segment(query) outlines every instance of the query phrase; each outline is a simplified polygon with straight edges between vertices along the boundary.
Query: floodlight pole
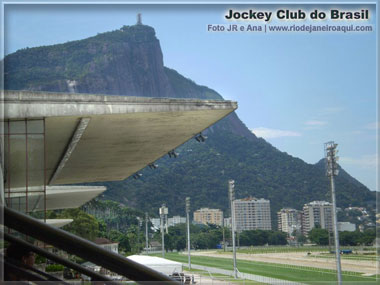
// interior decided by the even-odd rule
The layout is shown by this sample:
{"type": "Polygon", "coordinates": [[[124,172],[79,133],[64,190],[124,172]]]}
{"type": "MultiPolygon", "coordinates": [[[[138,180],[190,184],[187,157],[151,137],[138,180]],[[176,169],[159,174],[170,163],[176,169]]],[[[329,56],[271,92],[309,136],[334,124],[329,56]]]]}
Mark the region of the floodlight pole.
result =
{"type": "Polygon", "coordinates": [[[225,239],[225,229],[224,216],[223,218],[222,228],[223,240],[223,250],[225,253],[226,249],[225,242],[226,244],[225,239]]]}
{"type": "Polygon", "coordinates": [[[235,216],[234,205],[235,195],[234,184],[234,180],[230,180],[228,181],[229,191],[229,197],[231,205],[231,210],[232,236],[233,250],[233,254],[234,274],[234,278],[237,279],[237,274],[236,257],[236,253],[235,234],[235,216]]]}
{"type": "Polygon", "coordinates": [[[146,244],[146,251],[148,251],[149,244],[148,229],[148,214],[146,211],[145,216],[145,228],[146,244]]]}
{"type": "Polygon", "coordinates": [[[191,268],[191,259],[190,248],[191,250],[190,243],[190,220],[189,216],[190,210],[190,197],[186,197],[186,205],[187,223],[187,239],[188,257],[188,265],[189,271],[191,268]]]}
{"type": "Polygon", "coordinates": [[[337,274],[338,284],[341,285],[342,283],[341,263],[340,254],[339,239],[339,235],[337,221],[337,217],[335,187],[334,176],[337,176],[339,171],[337,162],[338,158],[336,155],[337,151],[336,148],[338,144],[336,144],[332,141],[325,143],[326,168],[326,175],[330,178],[332,203],[333,211],[332,215],[333,215],[334,236],[335,246],[335,252],[336,260],[337,274]]]}
{"type": "Polygon", "coordinates": [[[164,231],[163,220],[164,222],[163,216],[165,215],[161,214],[160,216],[161,220],[160,219],[161,224],[161,228],[162,242],[162,256],[164,259],[165,255],[164,242],[164,231]]]}
{"type": "Polygon", "coordinates": [[[168,234],[168,215],[166,212],[165,217],[165,226],[166,234],[168,234]]]}
{"type": "Polygon", "coordinates": [[[160,223],[162,239],[162,257],[165,257],[165,253],[164,238],[164,219],[168,212],[168,207],[167,209],[164,203],[160,209],[159,208],[160,218],[160,223]]]}

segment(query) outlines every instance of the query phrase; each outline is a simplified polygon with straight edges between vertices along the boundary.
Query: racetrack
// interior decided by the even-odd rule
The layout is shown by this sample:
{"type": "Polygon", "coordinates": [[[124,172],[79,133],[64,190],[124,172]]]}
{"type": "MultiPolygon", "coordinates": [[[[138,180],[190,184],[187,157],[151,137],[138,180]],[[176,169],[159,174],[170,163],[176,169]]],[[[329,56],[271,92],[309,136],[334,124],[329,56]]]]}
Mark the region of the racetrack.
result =
{"type": "MultiPolygon", "coordinates": [[[[237,253],[237,259],[282,264],[328,269],[336,269],[335,259],[331,258],[323,258],[323,256],[313,257],[308,256],[306,252],[287,252],[285,253],[275,253],[257,254],[237,253]]],[[[367,275],[372,275],[377,274],[377,270],[376,261],[360,260],[353,260],[341,259],[342,269],[344,271],[358,272],[367,275]]],[[[232,252],[219,252],[215,250],[211,251],[200,251],[192,252],[191,255],[226,258],[232,258],[232,252]]],[[[318,254],[317,252],[312,254],[318,254]]]]}

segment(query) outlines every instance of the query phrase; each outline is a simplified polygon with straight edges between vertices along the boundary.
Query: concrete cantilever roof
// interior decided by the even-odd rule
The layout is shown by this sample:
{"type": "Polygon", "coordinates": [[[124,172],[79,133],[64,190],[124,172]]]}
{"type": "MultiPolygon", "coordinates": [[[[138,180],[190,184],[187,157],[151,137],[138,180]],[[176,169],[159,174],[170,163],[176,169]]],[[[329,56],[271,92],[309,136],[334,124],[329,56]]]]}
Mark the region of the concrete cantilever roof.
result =
{"type": "MultiPolygon", "coordinates": [[[[80,94],[35,92],[25,91],[4,91],[5,119],[13,120],[45,118],[45,134],[47,158],[47,175],[50,185],[86,182],[123,180],[145,166],[161,157],[171,150],[182,144],[200,132],[232,112],[238,107],[236,102],[216,100],[180,99],[133,97],[80,94]]],[[[12,187],[23,187],[22,183],[13,178],[12,187]]],[[[30,186],[36,185],[30,177],[30,186]]],[[[42,175],[35,170],[32,175],[42,175]]],[[[12,169],[12,173],[18,170],[12,169]]]]}
{"type": "MultiPolygon", "coordinates": [[[[77,208],[104,192],[107,188],[103,186],[48,186],[46,189],[46,210],[51,210],[73,208],[77,208]]],[[[10,205],[17,205],[18,210],[21,211],[26,212],[26,200],[28,204],[27,212],[43,211],[45,208],[44,196],[43,191],[43,187],[40,186],[28,187],[27,201],[26,198],[25,188],[13,188],[10,194],[6,194],[5,198],[10,198],[10,205]]]]}

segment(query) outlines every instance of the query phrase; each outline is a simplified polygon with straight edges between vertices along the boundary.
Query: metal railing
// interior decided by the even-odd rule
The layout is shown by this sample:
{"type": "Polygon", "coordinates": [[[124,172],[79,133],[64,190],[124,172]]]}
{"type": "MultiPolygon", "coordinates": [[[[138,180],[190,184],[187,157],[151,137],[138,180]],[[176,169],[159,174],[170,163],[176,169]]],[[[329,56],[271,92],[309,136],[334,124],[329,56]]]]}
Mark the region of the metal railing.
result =
{"type": "MultiPolygon", "coordinates": [[[[54,246],[71,254],[75,255],[132,280],[136,281],[141,284],[149,284],[154,281],[154,284],[181,284],[163,274],[126,258],[120,255],[102,248],[91,242],[60,229],[53,227],[24,214],[15,211],[6,207],[2,207],[4,211],[4,225],[19,232],[54,246]]],[[[104,280],[107,278],[103,276],[104,280]]]]}
{"type": "Polygon", "coordinates": [[[102,281],[112,281],[112,279],[99,274],[80,265],[71,261],[65,259],[59,256],[49,252],[39,247],[32,245],[32,244],[6,233],[3,233],[5,240],[13,244],[26,248],[31,251],[36,253],[47,258],[48,259],[58,263],[75,270],[89,277],[93,280],[102,281]]]}

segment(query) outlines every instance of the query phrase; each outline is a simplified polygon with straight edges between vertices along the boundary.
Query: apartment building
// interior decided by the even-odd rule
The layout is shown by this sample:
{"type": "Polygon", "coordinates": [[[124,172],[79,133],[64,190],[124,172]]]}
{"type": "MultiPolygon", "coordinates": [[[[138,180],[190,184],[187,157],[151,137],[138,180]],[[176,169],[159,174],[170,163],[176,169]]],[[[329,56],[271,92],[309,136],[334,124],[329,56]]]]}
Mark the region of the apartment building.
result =
{"type": "Polygon", "coordinates": [[[278,230],[287,233],[290,237],[294,231],[301,231],[302,223],[302,211],[290,208],[283,208],[277,213],[278,221],[278,230]]]}
{"type": "Polygon", "coordinates": [[[236,226],[236,230],[239,232],[246,230],[254,230],[258,229],[265,230],[271,230],[271,223],[270,204],[269,200],[253,198],[252,196],[248,198],[234,200],[234,209],[236,226]]]}
{"type": "Polygon", "coordinates": [[[314,201],[304,205],[303,210],[302,229],[303,235],[307,235],[309,231],[318,225],[322,228],[332,232],[333,228],[332,204],[328,202],[324,201],[314,201]]]}
{"type": "Polygon", "coordinates": [[[223,213],[224,212],[219,209],[202,208],[194,212],[194,222],[200,223],[203,224],[213,224],[222,226],[223,224],[223,213]]]}

